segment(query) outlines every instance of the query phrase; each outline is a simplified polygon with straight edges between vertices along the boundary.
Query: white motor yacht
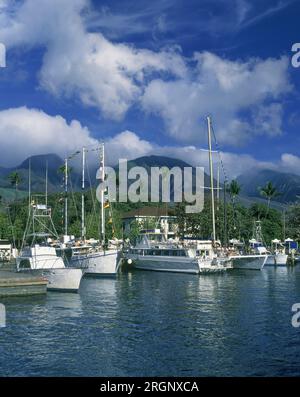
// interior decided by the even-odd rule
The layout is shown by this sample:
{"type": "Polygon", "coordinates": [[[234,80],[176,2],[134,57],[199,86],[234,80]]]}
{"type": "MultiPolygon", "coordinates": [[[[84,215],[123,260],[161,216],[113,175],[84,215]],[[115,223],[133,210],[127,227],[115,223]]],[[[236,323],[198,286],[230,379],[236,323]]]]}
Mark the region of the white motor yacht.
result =
{"type": "Polygon", "coordinates": [[[274,265],[279,266],[286,266],[287,264],[288,256],[285,252],[285,247],[281,242],[281,241],[277,239],[273,239],[275,240],[272,240],[272,254],[269,255],[267,261],[266,260],[266,265],[270,266],[274,265]]]}
{"type": "Polygon", "coordinates": [[[244,244],[238,240],[234,239],[229,241],[230,246],[229,248],[228,255],[232,262],[233,269],[262,270],[266,263],[268,255],[265,249],[260,249],[260,247],[257,247],[257,250],[250,253],[245,253],[244,248],[244,244]]]}
{"type": "Polygon", "coordinates": [[[198,247],[190,248],[186,247],[182,244],[171,242],[166,240],[165,235],[158,230],[145,232],[140,234],[138,241],[135,246],[131,247],[125,255],[127,262],[132,263],[135,268],[143,270],[162,271],[168,272],[189,273],[197,274],[202,273],[222,272],[231,268],[231,261],[227,258],[218,258],[213,251],[211,242],[209,247],[198,247]]]}

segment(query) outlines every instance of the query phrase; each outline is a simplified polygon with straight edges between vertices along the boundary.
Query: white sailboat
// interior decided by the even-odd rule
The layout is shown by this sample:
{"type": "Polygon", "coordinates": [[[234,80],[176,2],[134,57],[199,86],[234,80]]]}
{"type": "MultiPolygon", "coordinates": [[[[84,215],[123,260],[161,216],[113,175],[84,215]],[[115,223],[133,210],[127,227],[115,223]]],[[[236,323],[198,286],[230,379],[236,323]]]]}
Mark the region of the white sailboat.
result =
{"type": "MultiPolygon", "coordinates": [[[[210,116],[207,116],[207,121],[208,143],[209,164],[210,174],[210,182],[211,200],[212,222],[212,246],[210,251],[211,253],[209,257],[210,265],[207,259],[205,264],[203,264],[203,270],[210,266],[217,266],[219,271],[227,270],[232,268],[232,264],[231,259],[224,255],[216,254],[216,245],[217,241],[216,234],[215,204],[214,189],[214,176],[213,171],[212,148],[212,124],[210,116]]],[[[217,190],[219,193],[219,173],[218,176],[218,183],[217,190]]],[[[197,242],[201,244],[201,241],[197,242]]]]}
{"type": "Polygon", "coordinates": [[[212,156],[211,131],[211,122],[210,117],[207,117],[209,153],[210,183],[212,210],[213,241],[204,241],[198,240],[193,247],[188,247],[183,244],[175,244],[164,239],[164,234],[158,230],[150,233],[142,233],[138,242],[134,247],[131,247],[125,255],[127,262],[132,263],[135,268],[147,270],[188,273],[192,273],[196,274],[222,272],[232,268],[231,261],[229,257],[217,255],[215,250],[216,238],[215,213],[214,200],[214,186],[212,156]]]}
{"type": "MultiPolygon", "coordinates": [[[[104,190],[101,191],[101,244],[93,245],[89,245],[86,241],[85,216],[84,201],[85,177],[85,163],[86,149],[83,147],[82,154],[82,200],[81,223],[81,245],[72,247],[72,255],[70,263],[73,266],[82,268],[85,276],[116,276],[119,270],[121,261],[119,259],[118,249],[113,248],[109,249],[106,249],[105,238],[105,225],[104,190]]],[[[104,148],[104,144],[101,144],[100,149],[100,168],[98,172],[100,172],[100,178],[103,182],[105,177],[104,148]]]]}

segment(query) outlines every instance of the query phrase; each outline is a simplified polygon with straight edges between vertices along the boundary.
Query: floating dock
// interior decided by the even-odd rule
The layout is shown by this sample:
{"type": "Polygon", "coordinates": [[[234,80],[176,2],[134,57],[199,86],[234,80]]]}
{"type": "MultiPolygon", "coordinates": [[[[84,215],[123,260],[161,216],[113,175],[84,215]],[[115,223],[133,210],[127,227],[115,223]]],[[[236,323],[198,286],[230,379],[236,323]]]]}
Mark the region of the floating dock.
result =
{"type": "Polygon", "coordinates": [[[42,294],[46,294],[48,281],[47,279],[41,277],[37,277],[30,275],[8,271],[0,270],[0,297],[21,296],[38,295],[42,294]]]}

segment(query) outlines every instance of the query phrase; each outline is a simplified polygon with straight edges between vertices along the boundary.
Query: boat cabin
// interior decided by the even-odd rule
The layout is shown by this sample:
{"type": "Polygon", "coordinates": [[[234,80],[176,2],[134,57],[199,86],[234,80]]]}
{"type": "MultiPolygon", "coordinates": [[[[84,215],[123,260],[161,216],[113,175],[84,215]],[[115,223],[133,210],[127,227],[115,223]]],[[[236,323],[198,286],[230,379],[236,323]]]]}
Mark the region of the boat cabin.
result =
{"type": "Polygon", "coordinates": [[[17,265],[18,270],[29,269],[34,269],[57,268],[64,268],[65,266],[63,261],[61,257],[58,257],[56,251],[55,247],[39,245],[40,244],[36,244],[31,247],[25,247],[22,251],[20,257],[18,258],[17,265]]]}
{"type": "Polygon", "coordinates": [[[12,258],[12,244],[7,240],[0,239],[0,261],[10,261],[12,258]]]}

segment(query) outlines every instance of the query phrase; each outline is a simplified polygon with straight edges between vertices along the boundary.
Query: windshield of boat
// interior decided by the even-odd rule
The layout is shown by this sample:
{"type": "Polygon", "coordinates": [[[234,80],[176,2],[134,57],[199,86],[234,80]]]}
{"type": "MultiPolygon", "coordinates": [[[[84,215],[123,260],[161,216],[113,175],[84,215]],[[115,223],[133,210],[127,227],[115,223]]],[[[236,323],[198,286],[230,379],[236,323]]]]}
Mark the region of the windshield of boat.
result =
{"type": "Polygon", "coordinates": [[[150,233],[146,234],[146,235],[149,241],[156,242],[165,242],[166,240],[164,234],[154,233],[150,233]]]}

